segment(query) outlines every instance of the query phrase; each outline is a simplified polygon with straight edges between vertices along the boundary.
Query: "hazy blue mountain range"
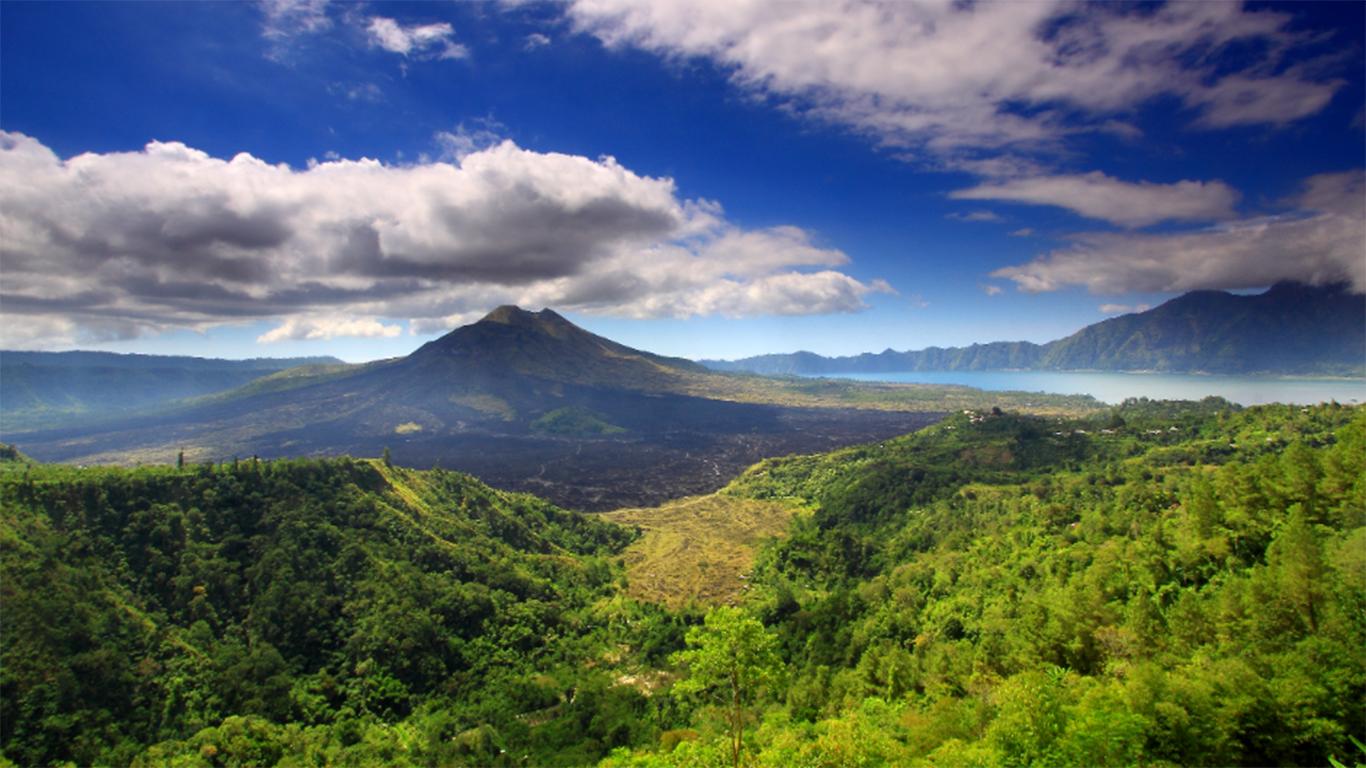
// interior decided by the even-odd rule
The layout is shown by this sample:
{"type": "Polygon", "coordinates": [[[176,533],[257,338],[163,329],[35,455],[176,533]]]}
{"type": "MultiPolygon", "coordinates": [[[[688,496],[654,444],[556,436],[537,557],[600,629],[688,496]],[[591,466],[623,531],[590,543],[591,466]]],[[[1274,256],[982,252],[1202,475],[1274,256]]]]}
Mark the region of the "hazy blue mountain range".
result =
{"type": "Polygon", "coordinates": [[[283,370],[305,366],[341,366],[346,364],[333,357],[262,358],[237,360],[82,351],[60,352],[0,351],[0,409],[6,429],[27,428],[114,410],[138,409],[229,390],[283,370]]]}
{"type": "Polygon", "coordinates": [[[997,342],[954,348],[931,347],[927,349],[830,358],[807,352],[765,355],[733,361],[701,361],[711,369],[772,374],[866,373],[899,371],[1074,370],[1194,372],[1236,374],[1251,373],[1366,376],[1366,296],[1352,293],[1343,285],[1316,287],[1282,282],[1259,295],[1237,295],[1219,291],[1192,291],[1145,312],[1116,317],[1086,327],[1070,336],[1041,345],[1028,342],[997,342]]]}
{"type": "MultiPolygon", "coordinates": [[[[442,466],[468,471],[500,486],[537,492],[560,503],[582,508],[602,508],[654,501],[714,489],[739,470],[765,456],[820,450],[904,433],[939,418],[937,411],[968,405],[944,397],[982,397],[971,389],[895,389],[916,397],[895,410],[813,407],[841,401],[769,379],[716,373],[690,361],[642,352],[582,330],[551,310],[533,312],[502,306],[479,322],[455,330],[402,358],[352,366],[309,366],[280,371],[237,388],[128,418],[21,431],[6,426],[6,437],[40,460],[91,463],[173,462],[182,451],[188,460],[349,454],[374,456],[390,447],[395,461],[410,466],[442,466]]],[[[1094,406],[1084,398],[1054,398],[1060,403],[1094,406]]],[[[990,395],[1009,408],[1010,395],[990,395]]],[[[850,387],[862,393],[880,391],[873,387],[850,387]]],[[[1031,402],[1048,402],[1048,398],[1030,394],[1031,402]]]]}
{"type": "Polygon", "coordinates": [[[153,370],[179,369],[199,371],[251,371],[267,373],[304,365],[343,364],[342,360],[329,356],[318,356],[283,358],[271,358],[267,357],[235,360],[186,356],[154,355],[95,351],[73,351],[57,352],[0,350],[0,360],[5,366],[24,364],[45,368],[153,370]]]}

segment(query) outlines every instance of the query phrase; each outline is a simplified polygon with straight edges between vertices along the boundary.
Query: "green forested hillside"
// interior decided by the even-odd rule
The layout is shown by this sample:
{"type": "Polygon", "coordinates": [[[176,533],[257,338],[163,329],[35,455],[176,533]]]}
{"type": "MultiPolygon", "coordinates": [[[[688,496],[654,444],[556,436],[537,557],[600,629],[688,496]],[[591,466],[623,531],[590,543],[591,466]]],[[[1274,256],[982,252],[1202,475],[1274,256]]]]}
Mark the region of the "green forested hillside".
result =
{"type": "Polygon", "coordinates": [[[376,461],[340,459],[117,470],[40,466],[9,460],[0,473],[3,622],[0,626],[0,750],[16,764],[267,765],[286,759],[301,764],[376,764],[407,755],[426,764],[487,764],[505,749],[583,764],[629,738],[644,698],[632,688],[612,688],[618,669],[600,658],[611,642],[618,574],[608,556],[628,542],[630,533],[524,496],[504,494],[456,473],[403,471],[376,461]]]}
{"type": "Polygon", "coordinates": [[[393,469],[378,461],[280,462],[94,471],[30,465],[16,456],[2,466],[0,698],[3,756],[19,764],[252,765],[733,765],[771,766],[1016,765],[1320,765],[1366,759],[1351,742],[1366,734],[1366,409],[1337,406],[1239,408],[1211,399],[1193,404],[1134,402],[1080,422],[975,411],[881,444],[759,463],[722,492],[738,500],[774,499],[797,511],[786,537],[763,548],[736,609],[663,608],[627,599],[618,555],[632,534],[526,497],[495,492],[461,474],[393,469]]]}
{"type": "MultiPolygon", "coordinates": [[[[1056,422],[1005,415],[965,415],[899,440],[830,454],[764,462],[730,486],[732,495],[795,500],[814,510],[765,553],[753,579],[747,609],[779,643],[785,673],[747,713],[747,765],[1317,765],[1363,758],[1348,737],[1366,738],[1366,415],[1361,409],[1269,407],[1237,412],[1218,400],[1188,406],[1135,402],[1093,422],[1056,422]]],[[[702,708],[694,716],[701,738],[669,752],[619,754],[610,765],[730,765],[722,711],[702,708]]]]}

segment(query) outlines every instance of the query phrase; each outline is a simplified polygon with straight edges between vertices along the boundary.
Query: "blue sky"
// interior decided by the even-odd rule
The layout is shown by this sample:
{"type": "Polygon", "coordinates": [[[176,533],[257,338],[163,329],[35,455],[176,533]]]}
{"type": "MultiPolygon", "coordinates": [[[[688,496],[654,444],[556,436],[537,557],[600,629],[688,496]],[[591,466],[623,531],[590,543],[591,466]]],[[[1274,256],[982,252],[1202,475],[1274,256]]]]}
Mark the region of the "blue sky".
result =
{"type": "Polygon", "coordinates": [[[232,357],[334,354],[351,361],[399,355],[501,303],[554,307],[588,328],[637,347],[691,357],[729,357],[803,349],[838,354],[1013,339],[1043,341],[1197,287],[1248,291],[1284,279],[1366,285],[1364,4],[765,3],[584,1],[554,4],[272,2],[265,3],[0,3],[0,339],[5,348],[87,348],[232,357]]]}

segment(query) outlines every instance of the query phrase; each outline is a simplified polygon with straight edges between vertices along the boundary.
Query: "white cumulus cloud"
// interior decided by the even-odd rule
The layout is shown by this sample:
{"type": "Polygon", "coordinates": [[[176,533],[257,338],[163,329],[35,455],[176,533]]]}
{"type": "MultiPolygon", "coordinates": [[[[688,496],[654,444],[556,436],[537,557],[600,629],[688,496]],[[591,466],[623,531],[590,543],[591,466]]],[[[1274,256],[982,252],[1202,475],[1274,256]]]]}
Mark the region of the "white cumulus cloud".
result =
{"type": "Polygon", "coordinates": [[[319,317],[291,317],[277,327],[259,336],[258,343],[270,343],[289,340],[326,340],[340,337],[373,338],[396,337],[402,333],[402,328],[397,325],[385,325],[374,318],[356,318],[344,316],[323,316],[319,317]]]}
{"type": "Polygon", "coordinates": [[[1361,171],[1317,175],[1305,181],[1304,192],[1291,202],[1293,209],[1280,215],[1239,219],[1198,231],[1171,233],[1085,233],[1074,237],[1072,244],[1023,264],[996,270],[991,276],[1013,280],[1021,290],[1032,292],[1051,291],[1070,286],[1083,286],[1097,294],[1257,288],[1288,279],[1311,284],[1349,283],[1357,292],[1366,291],[1366,184],[1361,171]]]}
{"type": "Polygon", "coordinates": [[[982,185],[952,192],[950,198],[968,200],[992,200],[1062,207],[1087,217],[1106,221],[1125,227],[1141,227],[1163,221],[1217,220],[1232,217],[1238,197],[1236,190],[1221,182],[1180,181],[1170,184],[1122,181],[1100,172],[1082,174],[1029,177],[982,185]]]}
{"type": "Polygon", "coordinates": [[[8,336],[31,346],[269,319],[280,323],[261,340],[387,334],[394,328],[372,318],[404,318],[417,333],[450,326],[499,304],[511,303],[635,317],[858,312],[869,295],[892,290],[879,280],[861,280],[842,271],[849,258],[795,225],[748,230],[728,222],[719,203],[679,198],[673,180],[638,175],[612,159],[528,151],[509,141],[467,151],[456,160],[395,167],[370,159],[317,161],[302,170],[241,154],[224,160],[176,142],[152,142],[138,152],[87,153],[63,159],[33,137],[0,132],[0,308],[8,336]]]}
{"type": "Polygon", "coordinates": [[[1101,314],[1116,315],[1143,312],[1151,308],[1149,304],[1126,305],[1126,304],[1104,303],[1097,308],[1101,314]]]}
{"type": "Polygon", "coordinates": [[[404,56],[431,56],[442,59],[458,59],[468,56],[468,49],[456,42],[452,25],[445,22],[405,25],[391,18],[375,16],[370,17],[366,28],[371,45],[404,56]]]}
{"type": "Polygon", "coordinates": [[[302,34],[313,34],[330,28],[333,24],[327,12],[329,0],[261,0],[259,6],[264,17],[263,35],[269,39],[280,40],[302,34]]]}

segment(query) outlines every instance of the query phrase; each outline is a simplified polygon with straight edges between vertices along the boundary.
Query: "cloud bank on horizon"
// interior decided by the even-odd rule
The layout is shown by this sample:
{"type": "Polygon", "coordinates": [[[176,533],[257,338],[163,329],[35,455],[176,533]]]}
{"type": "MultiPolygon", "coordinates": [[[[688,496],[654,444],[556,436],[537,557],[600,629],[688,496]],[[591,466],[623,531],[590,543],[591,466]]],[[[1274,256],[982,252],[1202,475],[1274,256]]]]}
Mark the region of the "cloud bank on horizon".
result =
{"type": "MultiPolygon", "coordinates": [[[[368,52],[408,76],[438,67],[479,66],[481,45],[500,44],[526,57],[545,57],[568,37],[591,42],[607,55],[628,50],[672,65],[700,63],[723,73],[729,90],[804,122],[861,136],[883,160],[941,180],[938,198],[981,206],[935,216],[969,227],[1001,227],[1007,241],[1042,244],[1029,256],[1016,249],[970,277],[976,296],[1000,296],[1007,285],[1027,294],[1079,289],[1107,297],[1103,314],[1141,305],[1131,294],[1262,287],[1284,279],[1366,289],[1366,172],[1360,167],[1304,168],[1300,195],[1277,200],[1213,174],[1140,179],[1134,165],[1118,170],[1082,149],[1098,137],[1138,147],[1149,139],[1143,109],[1166,104],[1178,135],[1201,137],[1258,131],[1283,137],[1350,92],[1348,73],[1362,51],[1332,49],[1332,30],[1302,28],[1286,11],[1207,1],[1128,5],[1047,0],[996,3],[791,0],[780,7],[756,0],[576,0],[543,8],[544,23],[490,43],[424,5],[418,18],[397,6],[330,3],[326,0],[263,0],[256,7],[265,57],[291,67],[303,41],[328,39],[334,48],[368,52]],[[1065,232],[1018,218],[1037,212],[1075,216],[1086,222],[1065,232]]],[[[524,148],[491,113],[457,129],[430,133],[432,156],[388,162],[317,152],[328,160],[290,167],[243,153],[216,157],[172,136],[132,151],[85,152],[63,157],[39,135],[0,129],[1,347],[51,347],[269,320],[259,343],[435,333],[471,320],[494,305],[512,303],[631,318],[798,316],[861,312],[878,294],[917,293],[906,272],[886,281],[883,266],[787,217],[745,227],[709,197],[679,194],[686,169],[655,175],[634,171],[612,158],[524,148]]],[[[386,110],[384,89],[369,81],[327,86],[357,104],[386,110]]],[[[479,12],[515,16],[524,5],[511,2],[479,12]]],[[[954,261],[949,253],[916,256],[954,261]]]]}
{"type": "Polygon", "coordinates": [[[371,160],[335,160],[300,169],[268,164],[245,153],[224,161],[179,143],[153,142],[140,152],[85,154],[63,160],[33,137],[0,132],[0,249],[5,265],[3,307],[26,322],[6,324],[4,344],[21,347],[46,338],[117,338],[174,327],[195,328],[274,317],[287,318],[259,341],[394,336],[399,328],[376,318],[406,318],[415,334],[445,330],[499,303],[551,306],[637,317],[855,312],[869,293],[890,291],[882,281],[862,282],[838,270],[849,257],[814,243],[810,233],[791,225],[748,231],[728,223],[717,202],[679,199],[672,179],[640,177],[614,160],[527,151],[508,141],[462,155],[458,162],[394,166],[371,160]]]}
{"type": "Polygon", "coordinates": [[[1075,235],[1071,246],[1045,254],[1028,263],[996,270],[991,276],[1012,280],[1020,289],[1031,292],[1053,291],[1068,286],[1083,286],[1095,294],[1257,288],[1288,280],[1318,285],[1346,283],[1356,292],[1366,291],[1366,173],[1355,171],[1314,176],[1306,181],[1304,193],[1291,202],[1290,210],[1280,215],[1240,219],[1196,231],[1169,233],[1087,233],[1075,235]]]}

